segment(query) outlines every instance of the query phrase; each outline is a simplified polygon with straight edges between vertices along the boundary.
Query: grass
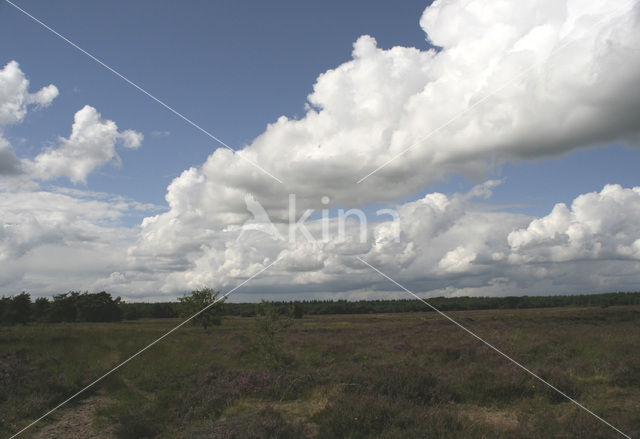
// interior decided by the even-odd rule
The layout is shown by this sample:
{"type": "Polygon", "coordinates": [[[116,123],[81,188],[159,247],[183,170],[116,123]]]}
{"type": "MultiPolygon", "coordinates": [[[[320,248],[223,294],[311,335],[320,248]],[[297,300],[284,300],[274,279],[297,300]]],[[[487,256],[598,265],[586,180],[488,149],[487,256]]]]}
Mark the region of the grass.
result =
{"type": "MultiPolygon", "coordinates": [[[[110,424],[119,438],[211,438],[316,437],[320,438],[493,437],[617,437],[615,432],[435,313],[308,316],[282,328],[276,334],[278,354],[288,359],[274,365],[266,351],[255,346],[261,338],[253,318],[227,317],[221,326],[206,331],[196,327],[183,327],[123,367],[80,398],[99,392],[107,402],[93,414],[96,428],[110,424]]],[[[566,308],[451,312],[451,316],[631,436],[640,437],[640,306],[605,308],[566,308]]],[[[164,319],[116,323],[32,325],[0,328],[0,436],[9,436],[177,324],[179,320],[164,319]]],[[[54,423],[64,410],[73,410],[73,403],[41,424],[54,423]]]]}

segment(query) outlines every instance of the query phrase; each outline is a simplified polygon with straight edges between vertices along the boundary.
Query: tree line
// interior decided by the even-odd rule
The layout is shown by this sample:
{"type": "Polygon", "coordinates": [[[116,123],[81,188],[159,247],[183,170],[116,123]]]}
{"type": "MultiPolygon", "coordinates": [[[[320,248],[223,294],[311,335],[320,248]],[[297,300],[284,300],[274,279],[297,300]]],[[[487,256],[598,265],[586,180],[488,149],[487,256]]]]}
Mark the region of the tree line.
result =
{"type": "MultiPolygon", "coordinates": [[[[425,300],[439,310],[444,311],[482,310],[495,309],[514,309],[593,306],[605,307],[612,306],[640,305],[640,292],[617,292],[611,293],[576,295],[531,296],[485,297],[443,297],[425,298],[425,300]]],[[[291,305],[297,309],[296,313],[308,315],[394,313],[434,311],[418,299],[396,299],[394,300],[364,300],[358,301],[336,300],[318,300],[283,302],[273,302],[279,313],[284,314],[288,313],[291,305]]],[[[248,303],[227,303],[223,312],[227,315],[252,316],[256,315],[256,304],[248,303]]]]}
{"type": "Polygon", "coordinates": [[[122,302],[120,297],[114,298],[107,292],[94,293],[72,291],[54,296],[51,300],[46,297],[39,297],[32,302],[30,294],[25,292],[14,296],[0,298],[0,323],[7,325],[24,324],[31,322],[53,323],[68,322],[104,322],[121,321],[123,317],[122,302]]]}
{"type": "MultiPolygon", "coordinates": [[[[109,293],[71,292],[54,296],[51,300],[42,296],[32,301],[28,292],[0,299],[0,324],[24,324],[32,322],[103,322],[149,318],[168,318],[187,317],[213,301],[220,294],[210,289],[194,291],[175,302],[141,303],[126,303],[118,297],[114,299],[109,293]]],[[[443,311],[494,309],[518,309],[581,306],[609,306],[640,305],[640,292],[618,292],[611,293],[576,295],[486,297],[438,297],[425,299],[436,308],[443,311]]],[[[395,300],[373,300],[351,301],[312,300],[272,302],[274,312],[299,318],[305,315],[394,313],[433,311],[418,299],[399,299],[395,300]]],[[[221,303],[201,318],[212,319],[208,324],[218,324],[219,317],[226,316],[253,317],[260,313],[260,305],[255,303],[221,303]]]]}

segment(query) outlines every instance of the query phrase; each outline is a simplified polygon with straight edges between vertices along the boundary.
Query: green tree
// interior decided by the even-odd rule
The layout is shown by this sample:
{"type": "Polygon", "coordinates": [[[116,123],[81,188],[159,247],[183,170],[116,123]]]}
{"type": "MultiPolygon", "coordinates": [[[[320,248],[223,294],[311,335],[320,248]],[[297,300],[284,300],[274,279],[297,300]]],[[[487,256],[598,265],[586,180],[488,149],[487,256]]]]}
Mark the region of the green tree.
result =
{"type": "Polygon", "coordinates": [[[180,317],[187,318],[206,308],[206,311],[202,312],[191,321],[194,325],[200,325],[205,329],[212,325],[221,325],[221,320],[220,315],[222,314],[224,298],[220,296],[220,291],[215,291],[210,288],[205,288],[192,291],[189,295],[185,294],[183,297],[179,298],[180,304],[180,317]]]}
{"type": "Polygon", "coordinates": [[[69,293],[60,294],[53,296],[53,300],[51,304],[49,316],[48,318],[50,322],[74,322],[77,318],[77,303],[80,293],[71,290],[69,293]]]}
{"type": "Polygon", "coordinates": [[[32,308],[32,312],[34,320],[42,322],[47,320],[50,310],[50,300],[46,297],[40,297],[35,300],[32,308]]]}
{"type": "Polygon", "coordinates": [[[7,321],[5,320],[6,312],[9,306],[11,299],[12,298],[8,297],[2,296],[0,299],[0,323],[3,324],[7,324],[7,321]]]}
{"type": "Polygon", "coordinates": [[[150,313],[152,313],[146,317],[161,318],[171,318],[178,317],[180,314],[179,309],[178,311],[173,303],[153,303],[150,313]]]}
{"type": "Polygon", "coordinates": [[[274,370],[285,370],[292,364],[294,360],[293,356],[284,351],[278,336],[293,324],[293,317],[289,311],[285,307],[285,313],[281,313],[276,305],[271,302],[262,301],[256,308],[255,325],[255,349],[262,354],[263,360],[269,369],[274,370]]]}
{"type": "Polygon", "coordinates": [[[78,296],[76,301],[77,317],[79,321],[94,322],[105,322],[118,321],[122,320],[122,310],[119,305],[121,301],[120,297],[113,299],[109,293],[103,291],[91,294],[86,292],[78,296]]]}
{"type": "Polygon", "coordinates": [[[31,301],[29,293],[24,292],[15,296],[14,296],[7,301],[4,307],[2,319],[3,322],[12,325],[20,323],[20,324],[24,324],[28,323],[31,317],[31,301]]]}

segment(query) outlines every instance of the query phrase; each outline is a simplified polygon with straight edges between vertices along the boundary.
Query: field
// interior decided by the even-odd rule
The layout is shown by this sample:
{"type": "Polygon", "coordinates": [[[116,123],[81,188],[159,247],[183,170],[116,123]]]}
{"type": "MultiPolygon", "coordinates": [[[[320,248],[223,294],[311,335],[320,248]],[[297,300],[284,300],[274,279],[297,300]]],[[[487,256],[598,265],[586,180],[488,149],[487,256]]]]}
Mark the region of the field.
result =
{"type": "MultiPolygon", "coordinates": [[[[301,319],[267,321],[256,317],[226,317],[220,325],[205,330],[196,326],[183,327],[19,437],[215,438],[322,438],[513,437],[610,438],[623,437],[434,312],[393,314],[305,316],[301,319]]],[[[632,437],[640,437],[640,306],[567,308],[451,312],[451,316],[632,437]]],[[[0,436],[6,438],[180,322],[176,318],[112,323],[69,323],[0,327],[0,436]]]]}

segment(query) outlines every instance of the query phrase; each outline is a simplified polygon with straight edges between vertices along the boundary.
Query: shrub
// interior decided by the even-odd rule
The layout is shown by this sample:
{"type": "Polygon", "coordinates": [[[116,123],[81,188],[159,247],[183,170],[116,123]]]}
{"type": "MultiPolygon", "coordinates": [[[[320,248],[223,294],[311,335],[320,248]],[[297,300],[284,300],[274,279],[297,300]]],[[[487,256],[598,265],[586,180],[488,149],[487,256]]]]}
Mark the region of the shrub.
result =
{"type": "Polygon", "coordinates": [[[295,302],[290,305],[290,315],[295,319],[299,319],[303,318],[304,314],[304,309],[300,303],[295,302]]]}

